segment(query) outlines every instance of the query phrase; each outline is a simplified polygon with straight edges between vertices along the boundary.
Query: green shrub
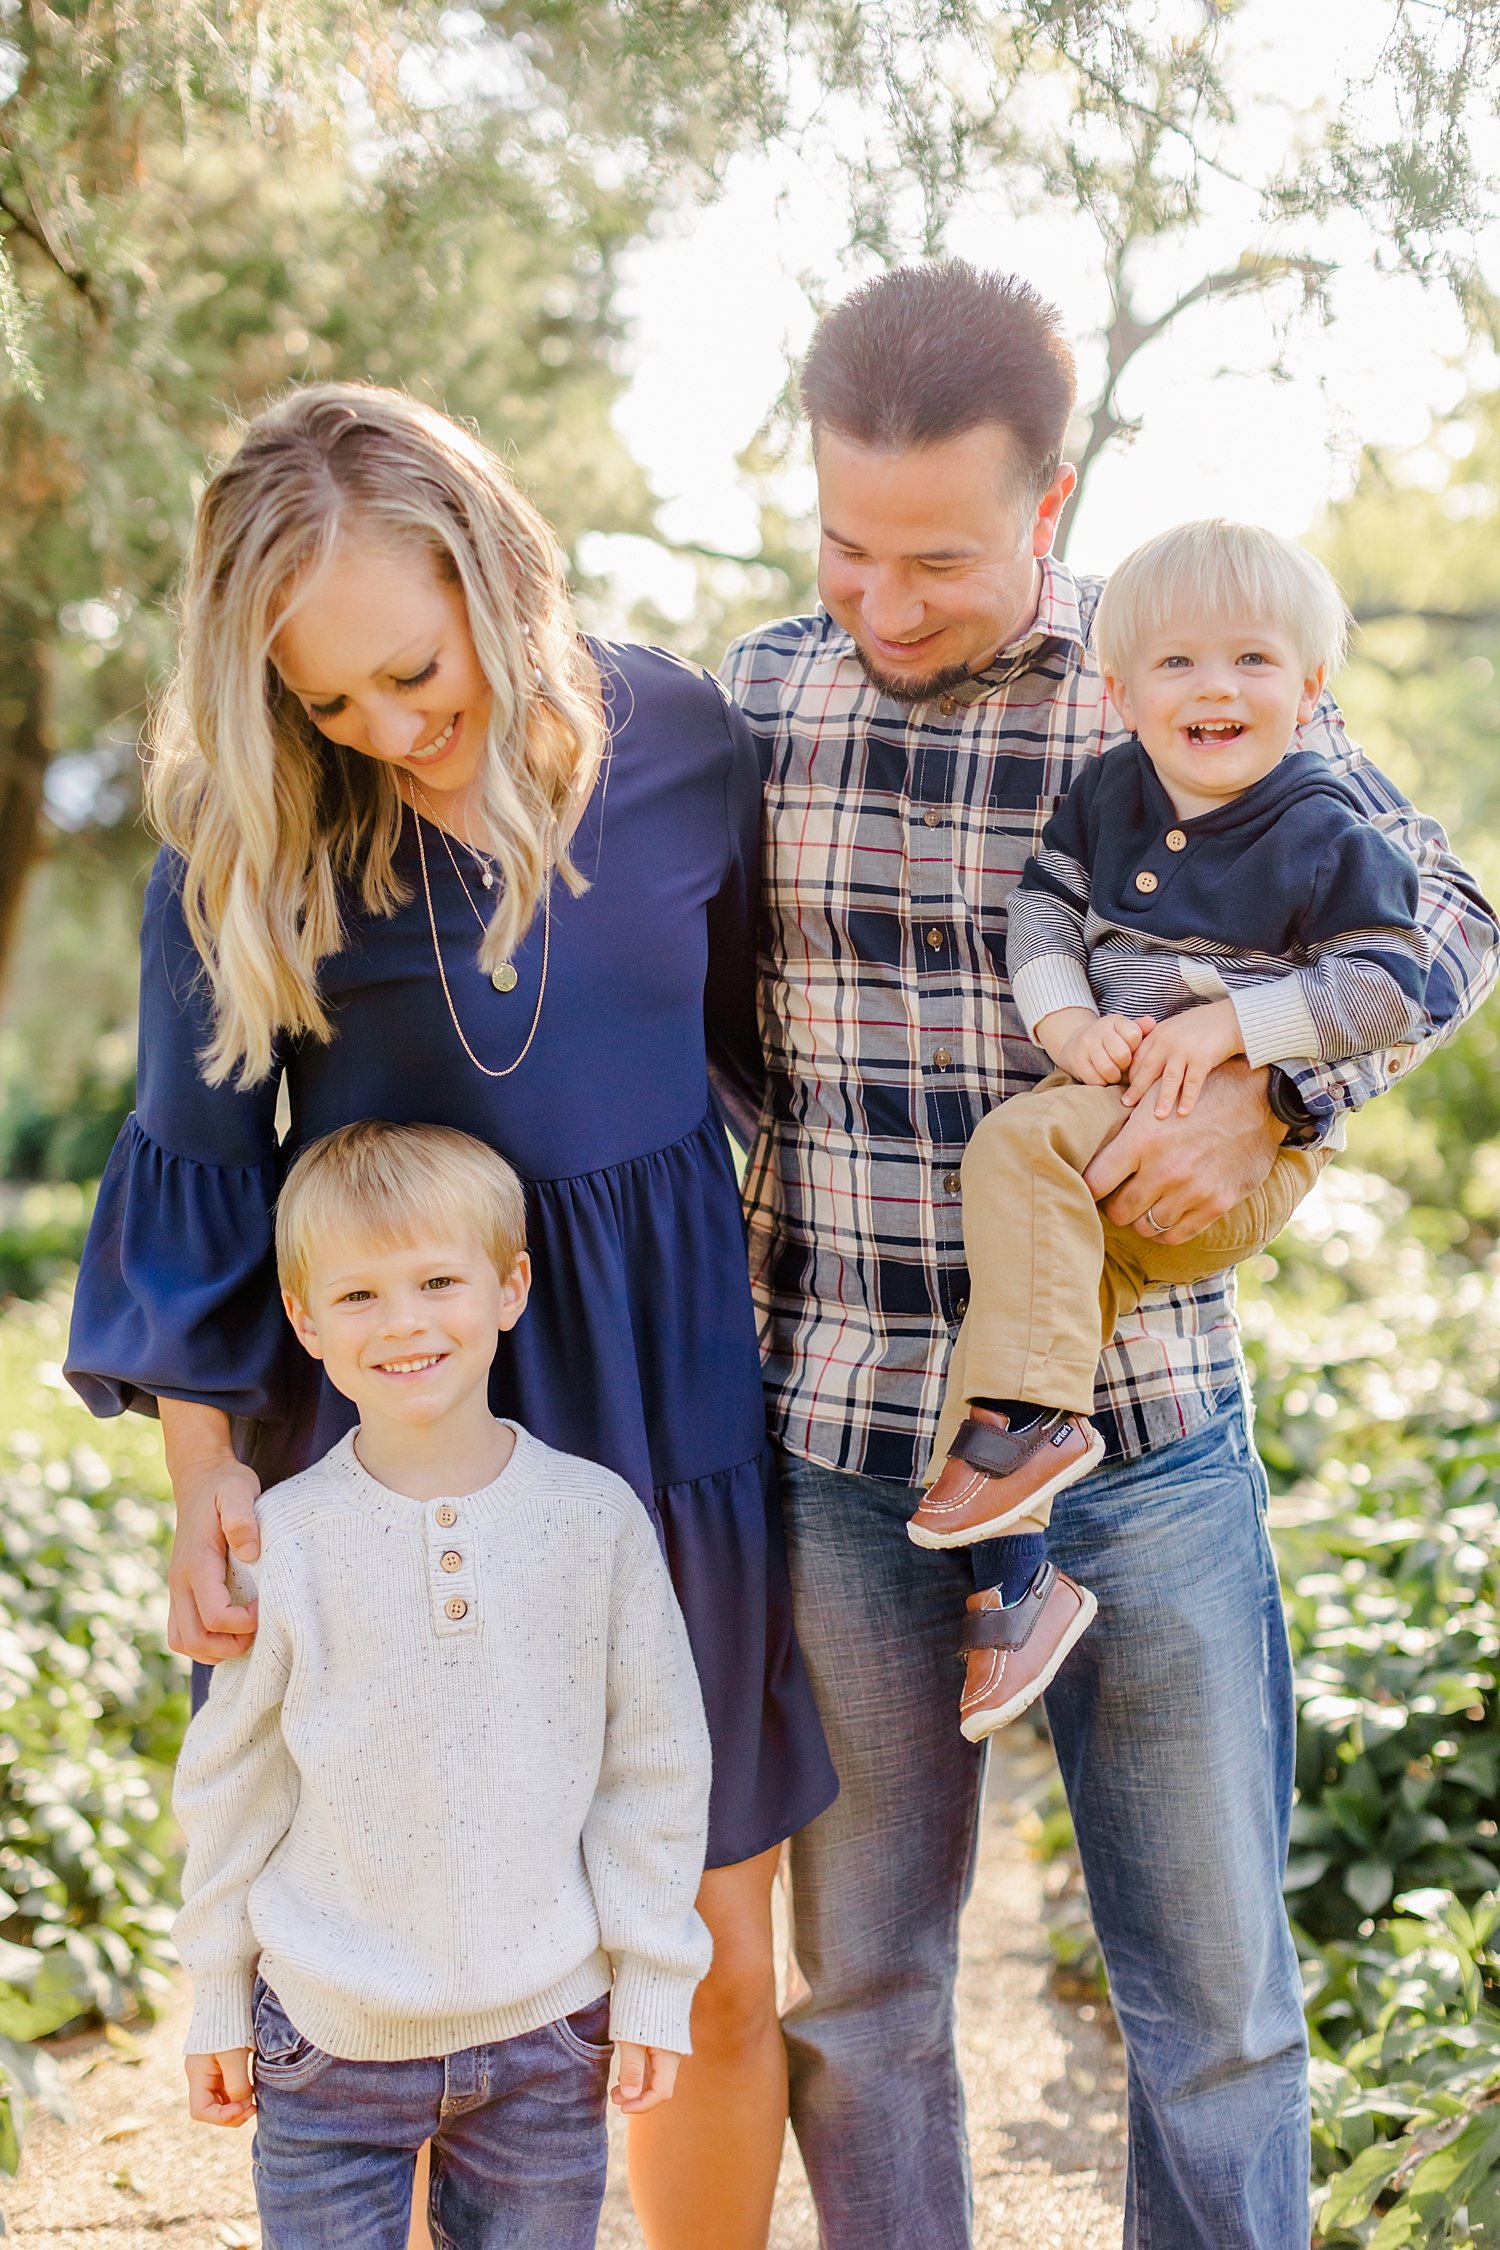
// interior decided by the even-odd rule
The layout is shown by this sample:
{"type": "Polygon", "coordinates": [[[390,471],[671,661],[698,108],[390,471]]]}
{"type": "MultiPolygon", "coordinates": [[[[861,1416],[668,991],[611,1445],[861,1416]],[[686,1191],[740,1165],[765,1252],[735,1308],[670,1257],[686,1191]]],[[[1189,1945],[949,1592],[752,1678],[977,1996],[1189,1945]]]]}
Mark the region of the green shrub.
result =
{"type": "Polygon", "coordinates": [[[0,1318],[0,1861],[0,2170],[14,2152],[17,2092],[53,2092],[33,2060],[2,2043],[35,2040],[81,2018],[146,2013],[166,1987],[176,1844],[168,1797],[171,1764],[186,1716],[186,1682],[165,1647],[165,1571],[170,1519],[155,1429],[135,1416],[96,1425],[61,1383],[64,1306],[52,1301],[13,1307],[0,1318]]]}

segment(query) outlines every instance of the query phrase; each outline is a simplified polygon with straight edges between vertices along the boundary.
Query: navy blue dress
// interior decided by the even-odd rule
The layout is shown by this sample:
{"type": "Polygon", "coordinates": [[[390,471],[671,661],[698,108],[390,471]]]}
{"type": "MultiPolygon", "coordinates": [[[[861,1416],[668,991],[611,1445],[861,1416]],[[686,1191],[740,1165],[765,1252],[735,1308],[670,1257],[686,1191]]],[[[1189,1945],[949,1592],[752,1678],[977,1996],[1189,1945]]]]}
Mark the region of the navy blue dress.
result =
{"type": "MultiPolygon", "coordinates": [[[[549,971],[534,1044],[512,1077],[485,1079],[459,1046],[437,976],[411,814],[396,859],[411,898],[389,919],[349,911],[345,946],[320,972],[335,1038],[283,1042],[270,1080],[249,1092],[205,1086],[196,1064],[209,1022],[198,961],[181,916],[176,860],[163,852],[149,882],[143,931],[138,1099],[106,1169],[78,1283],[67,1374],[96,1414],[154,1409],[160,1395],[216,1405],[242,1425],[237,1442],[267,1485],[319,1458],[354,1421],[353,1409],[295,1343],[279,1305],[272,1247],[272,1205],[289,1160],[310,1140],[358,1118],[438,1122],[468,1131],[502,1152],[526,1181],[534,1289],[522,1323],[499,1343],[491,1403],[552,1445],[596,1459],[627,1478],[656,1517],[703,1685],[715,1757],[708,1864],[732,1865],[789,1836],[828,1806],[837,1786],[794,1635],[735,1175],[711,1079],[754,1099],[761,1064],[753,994],[760,780],[749,728],[708,677],[656,650],[598,647],[612,723],[608,758],[573,848],[591,888],[576,900],[554,884],[549,971]],[[283,1079],[292,1122],[279,1147],[274,1120],[283,1079]]],[[[536,1009],[543,937],[541,915],[516,955],[517,988],[502,996],[476,965],[479,929],[437,829],[422,831],[448,982],[469,1045],[493,1069],[519,1054],[536,1009]]]]}

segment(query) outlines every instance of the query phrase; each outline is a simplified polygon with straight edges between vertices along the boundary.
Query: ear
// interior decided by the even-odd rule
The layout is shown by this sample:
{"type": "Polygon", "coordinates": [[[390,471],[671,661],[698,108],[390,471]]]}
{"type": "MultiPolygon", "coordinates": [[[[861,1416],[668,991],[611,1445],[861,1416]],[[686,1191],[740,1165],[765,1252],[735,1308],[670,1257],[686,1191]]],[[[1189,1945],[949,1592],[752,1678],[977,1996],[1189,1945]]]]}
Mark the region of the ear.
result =
{"type": "Polygon", "coordinates": [[[1135,732],[1135,721],[1131,707],[1127,682],[1123,677],[1109,672],[1104,672],[1104,682],[1111,702],[1126,726],[1135,732]]]}
{"type": "Polygon", "coordinates": [[[1320,665],[1315,673],[1304,678],[1301,697],[1298,704],[1297,719],[1299,725],[1306,725],[1312,718],[1325,685],[1327,669],[1326,665],[1320,665]]]}
{"type": "Polygon", "coordinates": [[[1041,557],[1050,554],[1058,531],[1063,511],[1077,484],[1077,472],[1071,464],[1064,462],[1039,502],[1032,530],[1032,551],[1034,556],[1041,557]]]}
{"type": "Polygon", "coordinates": [[[514,1328],[525,1310],[531,1286],[531,1261],[527,1252],[521,1251],[510,1274],[502,1283],[499,1327],[502,1334],[514,1328]]]}
{"type": "Polygon", "coordinates": [[[324,1354],[316,1324],[301,1302],[290,1291],[282,1290],[282,1301],[287,1317],[304,1349],[315,1359],[322,1361],[324,1354]]]}

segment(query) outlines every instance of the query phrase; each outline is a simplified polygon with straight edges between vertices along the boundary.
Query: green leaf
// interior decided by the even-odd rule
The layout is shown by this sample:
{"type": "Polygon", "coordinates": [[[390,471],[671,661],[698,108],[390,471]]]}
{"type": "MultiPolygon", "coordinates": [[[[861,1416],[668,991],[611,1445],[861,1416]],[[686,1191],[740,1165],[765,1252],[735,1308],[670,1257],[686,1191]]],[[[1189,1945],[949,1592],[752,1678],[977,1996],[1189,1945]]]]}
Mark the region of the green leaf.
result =
{"type": "Polygon", "coordinates": [[[1343,1885],[1346,1892],[1367,1915],[1375,1915],[1389,1902],[1395,1887],[1395,1871],[1384,1861],[1365,1859],[1350,1863],[1344,1870],[1343,1885]]]}
{"type": "Polygon", "coordinates": [[[1351,2227],[1369,2216],[1375,2202],[1399,2167],[1405,2153],[1402,2142],[1382,2141],[1368,2148],[1344,2171],[1337,2176],[1321,2208],[1319,2224],[1324,2232],[1335,2226],[1351,2227]]]}

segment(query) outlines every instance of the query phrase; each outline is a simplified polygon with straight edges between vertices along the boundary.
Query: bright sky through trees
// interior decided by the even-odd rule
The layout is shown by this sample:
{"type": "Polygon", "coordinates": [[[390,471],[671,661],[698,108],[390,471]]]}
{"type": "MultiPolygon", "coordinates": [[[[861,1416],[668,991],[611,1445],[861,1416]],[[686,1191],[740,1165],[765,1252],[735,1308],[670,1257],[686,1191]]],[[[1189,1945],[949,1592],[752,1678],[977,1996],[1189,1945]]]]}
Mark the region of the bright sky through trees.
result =
{"type": "MultiPolygon", "coordinates": [[[[1362,442],[1413,443],[1464,388],[1454,363],[1467,351],[1463,322],[1443,289],[1377,271],[1373,235],[1353,211],[1295,238],[1339,266],[1331,288],[1332,321],[1250,295],[1197,308],[1131,369],[1123,397],[1142,434],[1101,459],[1070,553],[1075,563],[1101,569],[1161,525],[1206,512],[1246,516],[1296,535],[1347,482],[1362,442]]],[[[754,549],[755,513],[734,461],[775,399],[814,322],[812,293],[833,299],[874,267],[848,252],[846,210],[826,145],[798,158],[783,150],[734,160],[720,201],[690,214],[627,260],[633,379],[616,420],[664,500],[667,535],[741,553],[754,549]]],[[[1248,0],[1234,32],[1244,117],[1231,136],[1229,159],[1245,177],[1265,178],[1288,146],[1288,104],[1311,128],[1321,98],[1367,64],[1374,109],[1381,103],[1378,51],[1369,34],[1389,18],[1361,0],[1248,0]]],[[[1090,338],[1104,311],[1098,240],[1086,220],[1054,210],[1019,217],[994,190],[955,212],[947,241],[953,252],[1022,272],[1062,305],[1079,343],[1085,393],[1099,376],[1090,338]]],[[[1271,249],[1294,244],[1260,224],[1257,196],[1223,178],[1207,181],[1208,219],[1189,244],[1169,245],[1143,273],[1165,300],[1254,240],[1271,249]]],[[[647,594],[670,614],[692,604],[691,568],[639,540],[590,541],[584,559],[614,577],[622,595],[647,594]]],[[[793,471],[786,495],[809,507],[810,479],[793,471]]]]}

